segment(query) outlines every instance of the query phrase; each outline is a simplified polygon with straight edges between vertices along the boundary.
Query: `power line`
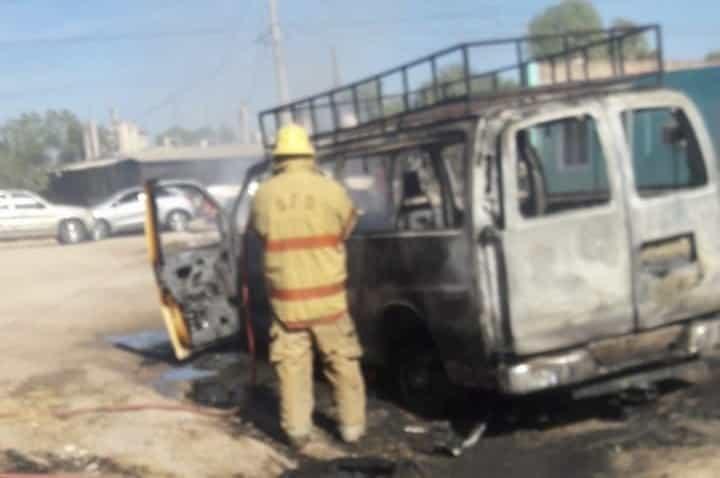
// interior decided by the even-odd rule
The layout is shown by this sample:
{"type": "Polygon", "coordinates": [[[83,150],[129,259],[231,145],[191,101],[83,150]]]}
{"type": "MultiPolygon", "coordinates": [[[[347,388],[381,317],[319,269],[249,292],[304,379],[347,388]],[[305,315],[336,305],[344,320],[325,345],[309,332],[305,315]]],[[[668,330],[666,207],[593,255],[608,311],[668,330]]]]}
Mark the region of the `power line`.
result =
{"type": "Polygon", "coordinates": [[[94,34],[72,35],[57,37],[52,37],[10,40],[0,41],[0,48],[28,47],[41,46],[57,46],[77,44],[98,43],[125,41],[135,41],[170,38],[187,37],[218,36],[225,36],[237,33],[235,29],[213,28],[202,28],[204,29],[183,30],[152,32],[128,32],[112,34],[94,34]]]}
{"type": "Polygon", "coordinates": [[[83,89],[84,87],[75,83],[71,83],[61,86],[56,86],[18,91],[8,91],[0,92],[0,98],[4,101],[19,99],[23,99],[27,97],[31,97],[45,95],[49,95],[66,92],[69,90],[83,89]]]}
{"type": "MultiPolygon", "coordinates": [[[[417,17],[387,18],[379,20],[377,19],[358,19],[354,20],[345,18],[345,22],[337,22],[333,21],[312,23],[308,22],[287,24],[286,26],[297,30],[302,30],[316,32],[323,32],[329,29],[333,30],[338,29],[353,29],[370,27],[375,26],[393,26],[407,24],[411,25],[424,24],[433,24],[457,21],[466,21],[474,19],[481,20],[488,24],[497,24],[498,16],[489,16],[486,14],[479,14],[476,10],[472,12],[457,12],[423,16],[417,17]]],[[[525,16],[517,15],[501,15],[507,18],[512,17],[516,19],[525,16]]]]}
{"type": "MultiPolygon", "coordinates": [[[[194,90],[206,82],[214,80],[220,76],[232,63],[233,57],[236,52],[230,47],[216,68],[213,69],[209,75],[198,78],[193,82],[175,90],[164,97],[161,101],[147,109],[140,115],[140,119],[146,118],[152,114],[177,101],[178,98],[194,90]]],[[[245,14],[240,23],[246,24],[250,15],[246,13],[249,12],[250,8],[245,10],[245,14]]],[[[234,31],[236,38],[240,30],[234,31]]]]}
{"type": "Polygon", "coordinates": [[[167,95],[160,101],[143,112],[139,117],[142,119],[171,104],[180,97],[196,89],[208,81],[211,81],[217,78],[223,73],[225,69],[229,67],[232,62],[232,50],[229,54],[225,55],[220,63],[213,69],[209,75],[198,78],[193,82],[173,91],[167,95]]]}

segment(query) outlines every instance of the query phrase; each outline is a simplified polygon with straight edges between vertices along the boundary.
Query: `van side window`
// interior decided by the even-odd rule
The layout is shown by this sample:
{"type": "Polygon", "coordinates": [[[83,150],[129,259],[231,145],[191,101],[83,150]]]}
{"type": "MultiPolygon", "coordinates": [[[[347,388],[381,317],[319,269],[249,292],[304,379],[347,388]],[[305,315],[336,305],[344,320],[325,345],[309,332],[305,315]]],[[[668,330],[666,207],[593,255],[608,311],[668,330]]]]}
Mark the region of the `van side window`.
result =
{"type": "Polygon", "coordinates": [[[458,209],[463,210],[464,206],[465,164],[465,143],[461,143],[445,146],[441,150],[441,157],[449,173],[452,191],[454,197],[455,205],[458,209]]]}
{"type": "Polygon", "coordinates": [[[707,184],[707,174],[704,160],[695,133],[689,120],[681,109],[663,108],[629,110],[624,116],[624,126],[632,155],[636,189],[641,197],[647,197],[665,194],[675,191],[699,187],[707,184]]]}
{"type": "Polygon", "coordinates": [[[464,169],[462,165],[463,157],[462,147],[448,146],[441,147],[415,148],[367,156],[351,156],[344,159],[337,178],[345,187],[360,213],[355,234],[403,231],[423,231],[444,229],[450,227],[460,227],[463,200],[462,193],[463,176],[457,177],[464,169]],[[446,185],[439,172],[444,163],[448,172],[450,184],[446,185]],[[452,201],[458,203],[453,207],[448,207],[452,201]]]}
{"type": "Polygon", "coordinates": [[[442,229],[446,227],[443,209],[443,194],[440,182],[430,154],[421,150],[412,150],[399,154],[395,160],[395,172],[393,182],[394,197],[396,206],[395,226],[397,230],[431,230],[442,229]]]}
{"type": "MultiPolygon", "coordinates": [[[[355,233],[385,232],[394,230],[394,208],[390,180],[392,163],[390,156],[371,156],[367,157],[350,157],[344,163],[338,179],[346,188],[360,215],[355,229],[355,233]]],[[[328,173],[333,171],[328,167],[328,173]]]]}
{"type": "Polygon", "coordinates": [[[610,191],[607,170],[607,161],[599,138],[595,119],[586,115],[537,124],[519,131],[516,136],[517,156],[518,207],[524,217],[534,217],[555,214],[580,208],[586,208],[608,203],[610,199],[610,191]]]}

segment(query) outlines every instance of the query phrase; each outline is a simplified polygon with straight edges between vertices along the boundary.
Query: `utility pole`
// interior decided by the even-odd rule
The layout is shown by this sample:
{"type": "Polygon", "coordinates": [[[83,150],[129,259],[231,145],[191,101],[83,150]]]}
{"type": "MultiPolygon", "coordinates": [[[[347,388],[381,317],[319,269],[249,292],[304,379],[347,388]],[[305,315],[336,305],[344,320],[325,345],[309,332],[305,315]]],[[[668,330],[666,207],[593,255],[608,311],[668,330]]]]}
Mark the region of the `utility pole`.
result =
{"type": "Polygon", "coordinates": [[[281,35],[277,12],[277,0],[269,0],[270,19],[271,37],[275,68],[275,73],[278,99],[282,105],[289,103],[289,92],[286,67],[282,50],[281,41],[281,35]]]}
{"type": "Polygon", "coordinates": [[[98,159],[101,154],[100,149],[98,132],[97,123],[91,119],[88,124],[89,128],[89,138],[92,150],[93,159],[98,159]]]}
{"type": "Polygon", "coordinates": [[[243,102],[240,106],[238,118],[239,126],[239,133],[240,131],[239,139],[240,143],[245,144],[250,144],[250,138],[248,116],[248,110],[247,106],[243,102]]]}

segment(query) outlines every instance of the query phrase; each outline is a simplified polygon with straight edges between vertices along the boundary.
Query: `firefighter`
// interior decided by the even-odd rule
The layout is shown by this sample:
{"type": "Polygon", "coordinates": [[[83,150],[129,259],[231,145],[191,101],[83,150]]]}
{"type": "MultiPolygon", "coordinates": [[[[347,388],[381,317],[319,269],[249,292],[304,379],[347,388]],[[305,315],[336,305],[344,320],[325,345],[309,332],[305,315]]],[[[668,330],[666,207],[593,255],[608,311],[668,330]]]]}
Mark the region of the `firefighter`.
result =
{"type": "Polygon", "coordinates": [[[291,444],[301,448],[310,442],[313,406],[313,344],[321,355],[325,375],[333,387],[338,413],[340,435],[345,442],[357,442],[365,432],[365,387],[359,362],[362,353],[353,322],[348,313],[346,257],[344,243],[356,223],[356,210],[345,189],[337,182],[323,175],[315,163],[315,151],[305,130],[297,125],[291,124],[279,129],[273,155],[274,175],[260,186],[253,200],[250,225],[264,242],[264,275],[274,316],[270,331],[270,358],[279,379],[281,425],[291,444]]]}

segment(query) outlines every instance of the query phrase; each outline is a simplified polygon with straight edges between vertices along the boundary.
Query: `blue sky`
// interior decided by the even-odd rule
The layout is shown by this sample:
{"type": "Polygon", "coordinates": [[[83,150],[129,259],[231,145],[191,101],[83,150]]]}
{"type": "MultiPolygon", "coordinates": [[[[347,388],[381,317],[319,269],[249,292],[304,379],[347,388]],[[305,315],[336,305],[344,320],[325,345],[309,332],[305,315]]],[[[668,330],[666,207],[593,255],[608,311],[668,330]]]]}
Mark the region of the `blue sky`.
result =
{"type": "MultiPolygon", "coordinates": [[[[93,117],[106,123],[110,106],[116,108],[122,117],[132,119],[153,133],[175,123],[190,127],[227,123],[234,126],[238,105],[245,101],[253,113],[276,102],[270,50],[267,41],[267,1],[261,0],[0,0],[0,120],[25,112],[57,108],[70,108],[83,118],[93,117]]],[[[330,46],[336,47],[343,80],[350,81],[460,41],[522,35],[531,16],[558,0],[278,0],[292,96],[301,96],[329,87],[332,80],[330,61],[330,46]]],[[[617,17],[626,17],[642,23],[660,22],[664,27],[666,56],[677,59],[701,58],[709,50],[720,47],[720,2],[715,0],[596,0],[595,4],[607,22],[617,17]]]]}

